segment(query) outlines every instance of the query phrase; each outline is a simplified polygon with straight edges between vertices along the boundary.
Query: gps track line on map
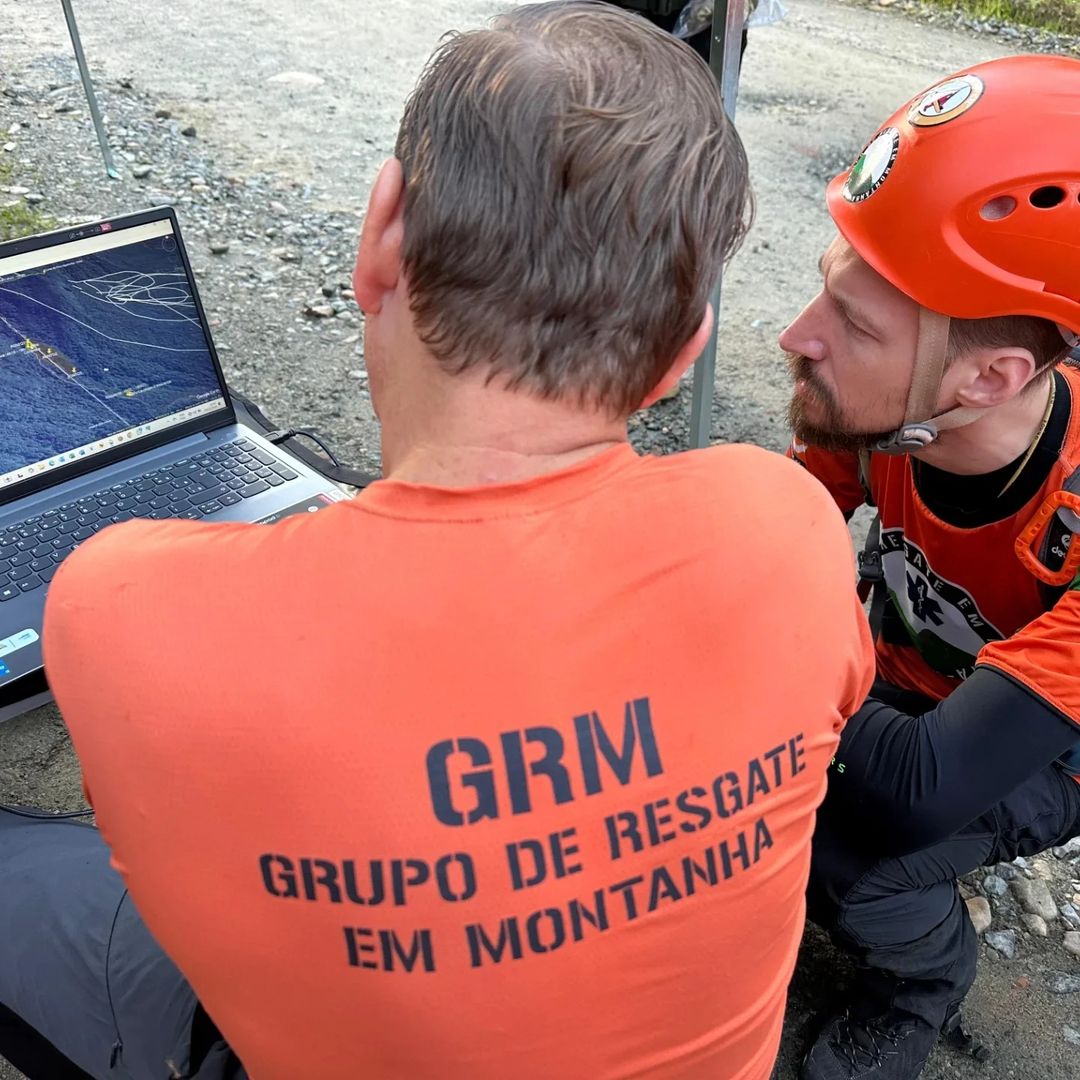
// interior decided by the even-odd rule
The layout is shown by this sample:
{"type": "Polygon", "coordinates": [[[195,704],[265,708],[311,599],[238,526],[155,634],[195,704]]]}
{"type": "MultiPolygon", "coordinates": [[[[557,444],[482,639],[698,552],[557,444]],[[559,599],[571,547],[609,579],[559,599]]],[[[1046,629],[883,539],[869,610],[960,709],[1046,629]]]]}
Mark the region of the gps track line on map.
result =
{"type": "Polygon", "coordinates": [[[193,348],[174,348],[110,336],[67,313],[26,294],[10,289],[0,287],[0,293],[7,293],[35,303],[82,326],[96,334],[115,343],[124,344],[170,352],[187,353],[206,353],[205,347],[193,348]]]}

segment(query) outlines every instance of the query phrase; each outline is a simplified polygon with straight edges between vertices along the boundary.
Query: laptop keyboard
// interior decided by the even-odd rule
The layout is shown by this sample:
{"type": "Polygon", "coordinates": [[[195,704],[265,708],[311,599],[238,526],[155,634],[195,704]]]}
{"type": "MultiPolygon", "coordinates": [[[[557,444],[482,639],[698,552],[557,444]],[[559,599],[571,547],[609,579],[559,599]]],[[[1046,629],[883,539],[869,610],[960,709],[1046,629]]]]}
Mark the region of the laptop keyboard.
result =
{"type": "Polygon", "coordinates": [[[42,587],[51,580],[60,562],[78,545],[107,526],[136,518],[163,519],[198,519],[206,517],[295,478],[299,474],[249,440],[239,439],[88,495],[40,515],[0,530],[0,603],[42,587]]]}

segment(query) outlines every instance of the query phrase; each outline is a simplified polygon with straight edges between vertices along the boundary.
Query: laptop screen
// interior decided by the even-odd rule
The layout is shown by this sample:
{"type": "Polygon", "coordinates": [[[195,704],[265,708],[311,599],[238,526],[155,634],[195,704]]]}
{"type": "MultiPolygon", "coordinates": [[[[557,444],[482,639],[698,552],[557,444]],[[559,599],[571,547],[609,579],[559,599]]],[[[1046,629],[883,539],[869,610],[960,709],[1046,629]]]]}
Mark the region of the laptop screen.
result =
{"type": "Polygon", "coordinates": [[[164,220],[113,230],[106,224],[97,235],[0,258],[0,489],[40,474],[227,407],[171,221],[164,220]]]}

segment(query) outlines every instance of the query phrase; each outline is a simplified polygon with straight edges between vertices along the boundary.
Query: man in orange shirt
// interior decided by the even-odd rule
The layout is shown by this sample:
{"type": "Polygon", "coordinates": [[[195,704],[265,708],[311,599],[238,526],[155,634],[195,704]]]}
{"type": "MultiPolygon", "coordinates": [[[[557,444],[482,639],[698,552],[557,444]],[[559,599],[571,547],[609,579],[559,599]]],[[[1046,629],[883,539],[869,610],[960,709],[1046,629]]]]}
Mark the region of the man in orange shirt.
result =
{"type": "Polygon", "coordinates": [[[974,978],[979,943],[956,882],[958,874],[1044,850],[1080,834],[1080,548],[1072,535],[1080,525],[1080,371],[1063,363],[1080,330],[1080,61],[1039,56],[1005,58],[958,73],[907,102],[880,127],[852,167],[829,185],[828,206],[840,234],[822,258],[823,289],[780,338],[795,375],[792,455],[823,481],[846,513],[869,500],[879,511],[878,539],[863,564],[876,578],[877,670],[874,692],[845,730],[814,842],[810,911],[862,964],[849,1008],[829,1020],[804,1063],[804,1080],[915,1080],[943,1027],[954,1042],[973,1049],[960,1024],[960,1004],[974,978]]]}
{"type": "MultiPolygon", "coordinates": [[[[747,447],[718,448],[662,459],[639,458],[627,443],[626,417],[680,377],[708,338],[710,288],[746,224],[746,161],[707,67],[685,46],[643,20],[603,5],[579,2],[521,7],[440,47],[405,110],[396,151],[372,188],[353,284],[366,318],[365,350],[387,475],[351,501],[270,528],[157,521],[107,529],[61,567],[48,598],[46,664],[116,867],[146,923],[254,1078],[680,1078],[766,1080],[772,1070],[801,929],[814,815],[844,720],[864,699],[873,673],[869,632],[850,579],[850,547],[842,517],[822,487],[785,458],[747,447]],[[778,503],[802,524],[797,545],[773,524],[778,503]]],[[[131,1012],[132,977],[148,961],[146,948],[112,956],[108,987],[89,987],[65,1017],[49,1007],[50,986],[9,999],[8,952],[0,953],[0,1000],[89,1072],[104,1076],[110,1051],[129,1072],[171,1046],[193,999],[178,974],[170,984],[179,1003],[161,1015],[131,1012]],[[107,1004],[123,993],[130,1011],[114,1031],[107,1004]]],[[[25,956],[62,948],[74,935],[52,903],[15,919],[25,956]]],[[[0,826],[0,925],[11,907],[0,826]]],[[[112,909],[103,904],[86,932],[107,941],[112,909]]]]}

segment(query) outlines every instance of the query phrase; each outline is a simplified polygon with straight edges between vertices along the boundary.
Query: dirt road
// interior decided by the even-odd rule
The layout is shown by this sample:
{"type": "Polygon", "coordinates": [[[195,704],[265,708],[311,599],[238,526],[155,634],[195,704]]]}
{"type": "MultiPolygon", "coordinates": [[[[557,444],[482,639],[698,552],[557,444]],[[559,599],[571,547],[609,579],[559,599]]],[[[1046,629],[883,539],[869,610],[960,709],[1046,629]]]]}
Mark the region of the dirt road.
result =
{"type": "MultiPolygon", "coordinates": [[[[400,0],[391,7],[345,0],[309,5],[287,0],[189,0],[172,6],[77,0],[83,38],[109,108],[124,179],[110,184],[101,171],[73,76],[62,18],[55,0],[7,0],[0,49],[0,82],[25,83],[22,111],[0,96],[0,132],[21,118],[31,135],[10,155],[46,196],[44,207],[61,217],[88,217],[141,208],[161,193],[176,195],[230,377],[283,418],[304,420],[325,429],[356,461],[375,462],[377,441],[344,301],[340,325],[330,318],[317,327],[300,313],[305,299],[346,281],[353,234],[376,165],[390,151],[402,102],[432,46],[445,30],[476,25],[505,5],[491,0],[400,0]],[[276,199],[285,200],[272,224],[247,227],[227,257],[209,256],[207,240],[239,230],[237,203],[218,199],[211,174],[250,192],[251,216],[276,199]],[[196,140],[153,128],[155,108],[198,130],[196,140]],[[284,267],[271,250],[285,235],[304,255],[284,267]],[[137,181],[132,168],[145,159],[155,172],[137,181]],[[155,155],[187,153],[170,164],[155,155]],[[116,88],[130,78],[135,97],[116,88]],[[53,93],[73,106],[59,112],[53,93]]],[[[825,181],[845,164],[899,102],[953,69],[1009,51],[1000,40],[935,29],[888,12],[829,0],[787,0],[791,16],[778,26],[752,31],[739,104],[739,125],[750,154],[758,203],[757,225],[727,275],[714,417],[716,438],[782,446],[788,382],[775,345],[776,334],[816,289],[816,259],[832,234],[821,198],[825,181]]],[[[1045,942],[1022,935],[1014,961],[986,949],[970,1012],[997,1048],[993,1061],[980,1067],[940,1050],[925,1073],[928,1080],[971,1077],[1058,1080],[1080,1077],[1080,1051],[1062,1037],[1066,1023],[1080,1029],[1080,996],[1053,996],[1042,989],[1049,972],[1078,970],[1053,935],[1045,942]]],[[[45,708],[0,728],[0,799],[56,807],[80,805],[78,767],[55,710],[45,708]]],[[[804,1048],[812,1012],[824,1005],[844,968],[815,934],[808,941],[793,992],[779,1079],[789,1080],[804,1048]]],[[[671,449],[685,430],[688,392],[636,424],[637,441],[648,448],[671,449]]]]}

